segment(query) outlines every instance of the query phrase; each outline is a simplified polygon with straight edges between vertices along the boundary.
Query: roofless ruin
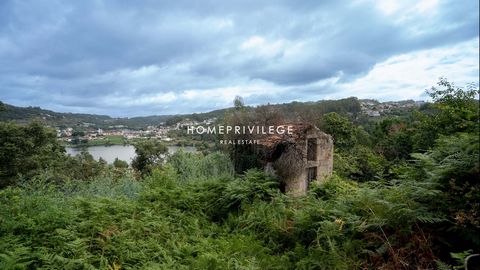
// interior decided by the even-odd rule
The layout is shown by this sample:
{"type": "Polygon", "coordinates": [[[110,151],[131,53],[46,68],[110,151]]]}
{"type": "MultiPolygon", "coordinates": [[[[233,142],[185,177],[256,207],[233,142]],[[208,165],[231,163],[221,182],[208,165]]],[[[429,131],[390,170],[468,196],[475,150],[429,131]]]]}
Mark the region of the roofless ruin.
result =
{"type": "Polygon", "coordinates": [[[262,164],[267,172],[275,175],[282,179],[283,188],[286,193],[296,196],[304,195],[313,181],[320,182],[332,174],[333,166],[333,140],[331,136],[323,132],[313,125],[299,124],[289,125],[293,130],[292,134],[281,134],[269,135],[260,139],[258,144],[263,148],[262,164]]]}

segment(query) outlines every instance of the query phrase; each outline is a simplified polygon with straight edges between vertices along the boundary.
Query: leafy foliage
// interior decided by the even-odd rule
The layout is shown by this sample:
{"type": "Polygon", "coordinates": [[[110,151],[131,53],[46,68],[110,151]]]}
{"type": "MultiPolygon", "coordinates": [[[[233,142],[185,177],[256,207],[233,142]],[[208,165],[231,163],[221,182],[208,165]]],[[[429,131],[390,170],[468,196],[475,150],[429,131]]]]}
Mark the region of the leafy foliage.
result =
{"type": "Polygon", "coordinates": [[[185,182],[198,181],[212,179],[224,178],[233,176],[233,166],[227,155],[217,152],[204,155],[200,153],[193,153],[185,152],[181,149],[170,156],[169,155],[168,162],[177,172],[179,181],[185,182]]]}
{"type": "MultiPolygon", "coordinates": [[[[424,110],[405,115],[386,118],[360,126],[340,112],[325,115],[321,121],[336,139],[335,172],[331,178],[321,183],[314,182],[307,195],[302,197],[289,197],[279,191],[281,179],[275,179],[258,170],[242,170],[240,174],[233,174],[234,166],[225,153],[206,154],[178,152],[168,157],[166,147],[153,140],[137,145],[138,157],[132,166],[134,170],[117,160],[112,167],[86,153],[70,158],[55,140],[55,134],[38,123],[22,126],[0,122],[0,174],[3,187],[0,194],[0,269],[435,269],[460,269],[468,255],[480,252],[480,216],[480,179],[478,123],[478,100],[473,99],[478,90],[462,90],[441,79],[439,88],[431,91],[435,103],[424,110]]],[[[261,123],[275,122],[279,114],[268,105],[254,110],[239,103],[236,112],[227,116],[242,121],[256,115],[261,123]]],[[[343,104],[354,111],[355,99],[343,104]]]]}
{"type": "Polygon", "coordinates": [[[128,168],[128,163],[125,161],[121,160],[117,158],[116,157],[113,163],[113,166],[116,168],[123,169],[128,168]]]}
{"type": "Polygon", "coordinates": [[[21,126],[8,122],[0,122],[0,187],[14,183],[19,175],[29,178],[45,169],[55,167],[59,165],[59,161],[63,156],[65,150],[56,140],[53,130],[46,129],[38,122],[33,122],[27,126],[21,126]]]}
{"type": "Polygon", "coordinates": [[[355,128],[353,124],[345,117],[343,117],[336,113],[332,112],[324,115],[320,124],[320,128],[327,133],[332,135],[335,142],[335,146],[341,149],[348,149],[356,144],[355,128]]]}
{"type": "Polygon", "coordinates": [[[132,162],[132,167],[144,175],[149,173],[152,171],[153,167],[161,165],[165,157],[168,152],[167,146],[158,141],[154,140],[147,140],[145,141],[141,141],[135,144],[135,150],[136,156],[132,162]]]}

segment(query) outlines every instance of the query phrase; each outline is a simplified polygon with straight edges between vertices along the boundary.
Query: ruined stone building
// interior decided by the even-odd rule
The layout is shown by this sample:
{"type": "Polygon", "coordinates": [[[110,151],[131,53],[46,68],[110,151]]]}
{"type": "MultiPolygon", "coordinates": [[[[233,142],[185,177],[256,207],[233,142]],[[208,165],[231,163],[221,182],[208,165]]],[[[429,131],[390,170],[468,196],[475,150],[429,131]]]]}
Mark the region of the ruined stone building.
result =
{"type": "Polygon", "coordinates": [[[271,135],[260,140],[259,144],[264,147],[264,153],[263,162],[265,170],[270,173],[274,174],[282,180],[283,188],[285,192],[294,196],[304,195],[313,181],[320,182],[332,174],[333,166],[333,140],[331,136],[321,131],[316,127],[312,125],[297,124],[293,125],[293,134],[289,135],[271,135]]]}

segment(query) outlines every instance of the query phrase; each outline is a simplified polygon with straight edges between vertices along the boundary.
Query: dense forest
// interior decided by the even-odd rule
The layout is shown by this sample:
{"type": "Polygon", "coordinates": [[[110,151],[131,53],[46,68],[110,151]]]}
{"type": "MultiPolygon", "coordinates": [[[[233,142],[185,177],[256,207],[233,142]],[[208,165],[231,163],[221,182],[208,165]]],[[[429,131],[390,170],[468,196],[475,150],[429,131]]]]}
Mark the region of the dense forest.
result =
{"type": "Polygon", "coordinates": [[[237,100],[233,109],[223,111],[222,122],[256,119],[260,122],[280,117],[311,122],[334,137],[334,176],[311,187],[306,196],[292,197],[279,190],[281,180],[266,174],[254,166],[235,168],[229,148],[207,153],[188,153],[180,151],[168,156],[166,146],[152,139],[136,144],[136,157],[130,165],[117,159],[113,164],[95,160],[86,152],[74,157],[66,155],[53,130],[38,122],[23,125],[6,121],[0,122],[0,253],[0,269],[462,269],[466,256],[480,253],[480,216],[479,113],[478,88],[460,88],[442,78],[438,85],[427,91],[433,102],[420,108],[376,119],[367,118],[354,112],[359,109],[354,102],[347,102],[339,110],[335,102],[296,107],[295,103],[275,107],[265,106],[246,108],[237,100]]]}

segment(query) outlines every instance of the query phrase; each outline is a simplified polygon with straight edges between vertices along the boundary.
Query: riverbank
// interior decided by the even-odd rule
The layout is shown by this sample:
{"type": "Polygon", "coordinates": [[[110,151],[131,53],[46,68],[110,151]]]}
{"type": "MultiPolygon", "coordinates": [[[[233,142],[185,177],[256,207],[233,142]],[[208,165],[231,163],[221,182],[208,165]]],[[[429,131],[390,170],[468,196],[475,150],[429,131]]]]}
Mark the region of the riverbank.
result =
{"type": "MultiPolygon", "coordinates": [[[[105,146],[122,145],[124,146],[129,145],[133,145],[138,142],[151,139],[156,139],[154,138],[139,138],[127,139],[120,135],[107,135],[109,136],[104,136],[97,139],[90,140],[86,141],[79,141],[76,143],[71,142],[61,141],[62,145],[66,147],[77,148],[81,148],[97,146],[105,146]]],[[[193,141],[177,140],[173,140],[171,141],[162,141],[165,145],[170,146],[195,147],[200,143],[193,141]]]]}
{"type": "MultiPolygon", "coordinates": [[[[99,160],[101,158],[108,163],[113,163],[116,158],[125,161],[129,163],[133,160],[136,155],[135,148],[133,145],[111,145],[109,146],[99,146],[77,147],[71,147],[67,146],[66,149],[67,154],[73,156],[77,155],[85,151],[92,155],[95,160],[99,160]]],[[[178,146],[168,146],[168,153],[172,154],[181,149],[186,152],[195,152],[197,151],[196,147],[190,146],[184,146],[186,147],[178,146]]]]}

